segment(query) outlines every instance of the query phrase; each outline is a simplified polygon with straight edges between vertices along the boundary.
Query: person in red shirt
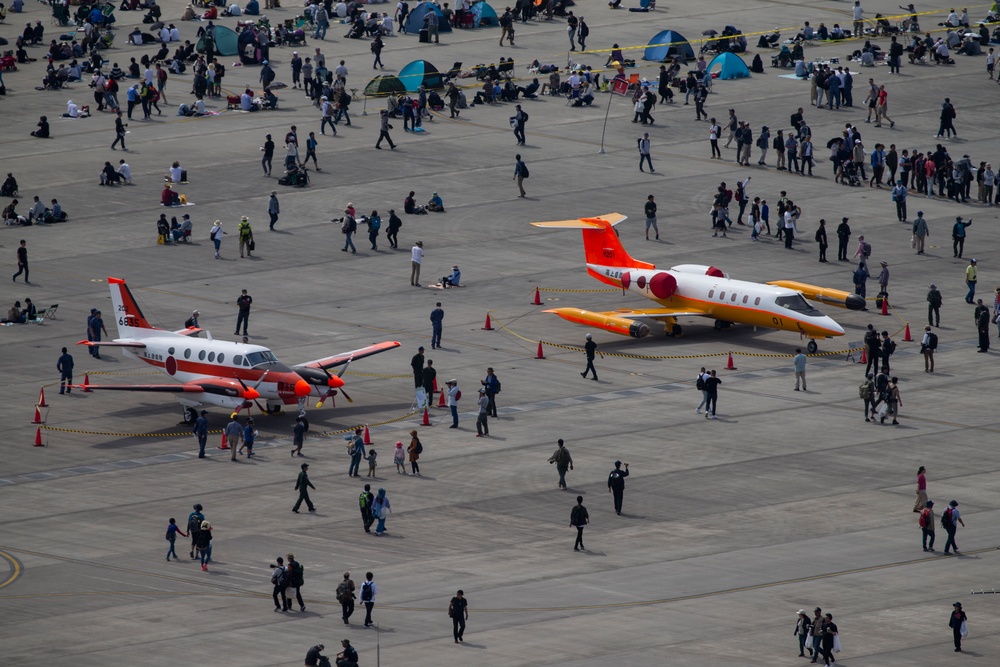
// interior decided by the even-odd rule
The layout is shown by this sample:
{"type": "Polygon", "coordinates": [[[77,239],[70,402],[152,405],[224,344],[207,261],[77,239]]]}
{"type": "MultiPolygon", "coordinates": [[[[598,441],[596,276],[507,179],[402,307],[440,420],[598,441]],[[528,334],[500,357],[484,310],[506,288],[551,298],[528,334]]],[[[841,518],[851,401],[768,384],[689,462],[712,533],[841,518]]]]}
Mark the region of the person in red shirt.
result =
{"type": "Polygon", "coordinates": [[[924,466],[920,466],[918,469],[917,478],[916,501],[913,510],[916,513],[920,513],[926,505],[928,500],[926,489],[926,479],[925,474],[926,470],[924,466]]]}

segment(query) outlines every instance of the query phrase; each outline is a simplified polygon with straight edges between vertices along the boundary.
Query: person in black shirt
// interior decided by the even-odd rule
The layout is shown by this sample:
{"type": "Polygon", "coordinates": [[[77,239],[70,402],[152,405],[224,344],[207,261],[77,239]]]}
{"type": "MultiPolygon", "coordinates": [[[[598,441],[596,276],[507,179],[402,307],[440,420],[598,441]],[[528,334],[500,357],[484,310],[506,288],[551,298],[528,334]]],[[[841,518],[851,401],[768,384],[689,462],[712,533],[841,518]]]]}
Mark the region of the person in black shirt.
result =
{"type": "Polygon", "coordinates": [[[356,649],[351,645],[349,639],[343,639],[342,644],[343,650],[337,654],[336,661],[336,667],[357,667],[359,659],[356,649]]]}
{"type": "Polygon", "coordinates": [[[659,234],[656,217],[657,206],[653,195],[649,195],[645,204],[644,209],[646,220],[646,240],[649,240],[649,233],[650,227],[654,228],[656,240],[659,240],[659,234]]]}
{"type": "Polygon", "coordinates": [[[320,660],[325,657],[321,653],[325,648],[324,644],[319,644],[309,649],[306,656],[304,663],[306,667],[318,667],[320,664],[320,660]]]}
{"type": "Polygon", "coordinates": [[[468,602],[464,597],[464,591],[458,590],[455,597],[451,599],[448,609],[448,615],[453,619],[453,630],[455,643],[464,642],[463,637],[468,617],[468,602]]]}
{"type": "Polygon", "coordinates": [[[625,470],[621,470],[622,462],[618,460],[614,462],[615,467],[610,473],[608,479],[608,485],[609,493],[613,493],[615,511],[619,515],[621,514],[625,484],[624,478],[629,475],[628,464],[624,464],[625,470]]]}
{"type": "Polygon", "coordinates": [[[833,621],[833,615],[828,612],[825,616],[825,622],[822,627],[823,632],[821,648],[825,665],[830,665],[836,663],[833,653],[835,639],[838,633],[838,627],[833,621]]]}
{"type": "Polygon", "coordinates": [[[597,345],[592,339],[592,334],[586,334],[586,342],[584,347],[587,358],[587,366],[584,372],[580,373],[582,377],[586,378],[588,372],[593,372],[593,380],[597,381],[598,379],[593,363],[596,354],[601,354],[603,360],[604,357],[602,353],[598,350],[597,345]]]}
{"type": "Polygon", "coordinates": [[[423,386],[424,353],[424,349],[422,346],[418,348],[418,352],[411,359],[411,367],[413,372],[415,389],[423,386]]]}
{"type": "Polygon", "coordinates": [[[274,143],[270,134],[267,134],[265,143],[260,149],[263,153],[262,162],[262,166],[265,176],[271,176],[272,162],[274,151],[274,143]]]}
{"type": "Polygon", "coordinates": [[[710,371],[710,377],[705,380],[705,389],[707,393],[706,414],[706,419],[716,419],[716,412],[718,392],[718,387],[723,381],[717,377],[716,370],[710,371]]]}
{"type": "Polygon", "coordinates": [[[28,255],[25,240],[21,240],[20,245],[16,252],[18,271],[12,275],[12,280],[16,282],[16,280],[23,272],[25,284],[30,284],[29,279],[29,270],[28,255]]]}
{"type": "Polygon", "coordinates": [[[72,379],[74,363],[73,357],[69,354],[66,347],[62,347],[62,354],[59,358],[57,364],[57,370],[61,373],[60,394],[71,392],[72,379]]]}
{"type": "Polygon", "coordinates": [[[582,540],[583,531],[585,526],[589,523],[589,514],[583,503],[583,496],[577,496],[577,505],[572,508],[570,520],[570,526],[577,528],[577,534],[574,551],[585,550],[582,540]]]}

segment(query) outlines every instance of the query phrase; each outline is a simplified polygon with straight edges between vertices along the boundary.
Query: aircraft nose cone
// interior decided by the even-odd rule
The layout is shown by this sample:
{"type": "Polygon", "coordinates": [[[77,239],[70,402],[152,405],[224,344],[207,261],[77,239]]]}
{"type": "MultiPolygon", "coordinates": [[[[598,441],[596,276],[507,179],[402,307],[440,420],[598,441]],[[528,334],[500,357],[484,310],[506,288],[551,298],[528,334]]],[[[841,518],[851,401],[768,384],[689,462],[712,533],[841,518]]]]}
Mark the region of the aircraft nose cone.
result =
{"type": "Polygon", "coordinates": [[[251,388],[246,388],[243,393],[245,399],[250,400],[254,400],[260,397],[260,393],[255,389],[251,388]]]}
{"type": "Polygon", "coordinates": [[[830,317],[824,317],[824,322],[823,326],[841,335],[845,333],[843,327],[830,317]]]}
{"type": "Polygon", "coordinates": [[[311,388],[308,382],[303,379],[299,379],[294,386],[294,393],[296,397],[303,397],[308,396],[311,392],[311,388]]]}
{"type": "Polygon", "coordinates": [[[338,388],[343,387],[345,383],[343,379],[338,376],[332,376],[328,378],[327,384],[331,388],[338,388]]]}

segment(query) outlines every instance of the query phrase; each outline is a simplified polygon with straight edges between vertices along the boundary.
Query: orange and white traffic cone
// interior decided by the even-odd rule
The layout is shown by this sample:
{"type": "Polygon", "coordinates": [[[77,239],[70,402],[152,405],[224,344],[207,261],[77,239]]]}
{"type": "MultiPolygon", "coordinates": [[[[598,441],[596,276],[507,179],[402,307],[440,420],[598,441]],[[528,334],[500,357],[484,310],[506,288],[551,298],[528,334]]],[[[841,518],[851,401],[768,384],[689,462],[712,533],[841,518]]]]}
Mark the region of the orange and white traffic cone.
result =
{"type": "Polygon", "coordinates": [[[440,393],[440,396],[439,401],[437,407],[441,408],[445,408],[447,407],[446,403],[445,392],[443,389],[440,393]]]}
{"type": "Polygon", "coordinates": [[[368,424],[365,425],[363,436],[363,441],[364,445],[368,446],[373,444],[370,435],[368,424]]]}
{"type": "Polygon", "coordinates": [[[227,439],[225,432],[223,432],[222,435],[221,439],[221,443],[219,447],[219,449],[223,450],[227,450],[230,449],[228,444],[227,439]]]}
{"type": "Polygon", "coordinates": [[[421,426],[431,426],[429,415],[429,410],[425,407],[423,412],[423,416],[421,426]]]}
{"type": "Polygon", "coordinates": [[[882,299],[881,315],[885,316],[889,315],[889,305],[887,296],[883,296],[882,299]]]}
{"type": "Polygon", "coordinates": [[[738,370],[735,366],[732,351],[728,355],[728,361],[725,370],[738,370]]]}
{"type": "Polygon", "coordinates": [[[482,328],[482,330],[494,330],[494,329],[491,324],[491,317],[489,311],[486,316],[485,324],[482,328]]]}
{"type": "Polygon", "coordinates": [[[93,391],[89,387],[89,374],[85,373],[84,381],[81,390],[85,393],[90,393],[93,391]]]}
{"type": "Polygon", "coordinates": [[[909,323],[908,325],[908,322],[905,327],[905,330],[903,340],[905,342],[912,342],[913,338],[912,340],[909,323]]]}
{"type": "Polygon", "coordinates": [[[859,363],[862,364],[866,364],[868,363],[867,356],[867,346],[863,346],[862,349],[861,357],[859,363]]]}
{"type": "Polygon", "coordinates": [[[34,441],[33,446],[40,447],[44,446],[42,439],[41,432],[41,428],[39,425],[36,430],[36,435],[34,441]]]}
{"type": "Polygon", "coordinates": [[[38,405],[35,408],[34,420],[30,423],[35,424],[39,424],[43,423],[38,405]]]}
{"type": "Polygon", "coordinates": [[[540,295],[540,290],[537,286],[536,288],[534,298],[532,305],[543,305],[540,295]]]}
{"type": "Polygon", "coordinates": [[[535,359],[545,359],[545,357],[543,351],[542,343],[543,342],[539,341],[537,349],[537,351],[535,359]]]}
{"type": "Polygon", "coordinates": [[[41,387],[39,397],[37,404],[38,407],[49,407],[46,402],[45,398],[44,387],[41,387]]]}

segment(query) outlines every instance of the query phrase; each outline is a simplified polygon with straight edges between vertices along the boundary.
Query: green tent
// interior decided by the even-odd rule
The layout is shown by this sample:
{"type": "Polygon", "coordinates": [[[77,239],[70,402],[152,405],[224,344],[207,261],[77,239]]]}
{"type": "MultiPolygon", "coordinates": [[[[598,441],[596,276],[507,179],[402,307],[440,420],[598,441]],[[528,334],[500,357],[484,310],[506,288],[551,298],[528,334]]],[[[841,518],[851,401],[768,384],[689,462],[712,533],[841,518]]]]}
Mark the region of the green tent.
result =
{"type": "Polygon", "coordinates": [[[364,93],[367,96],[386,96],[395,93],[406,93],[406,88],[396,75],[386,74],[376,76],[365,86],[364,93]]]}
{"type": "MultiPolygon", "coordinates": [[[[235,56],[239,54],[238,38],[238,34],[229,28],[220,25],[216,25],[214,30],[215,46],[215,51],[217,55],[226,56],[235,56]]],[[[204,37],[198,41],[196,48],[197,52],[204,53],[204,37]]]]}

